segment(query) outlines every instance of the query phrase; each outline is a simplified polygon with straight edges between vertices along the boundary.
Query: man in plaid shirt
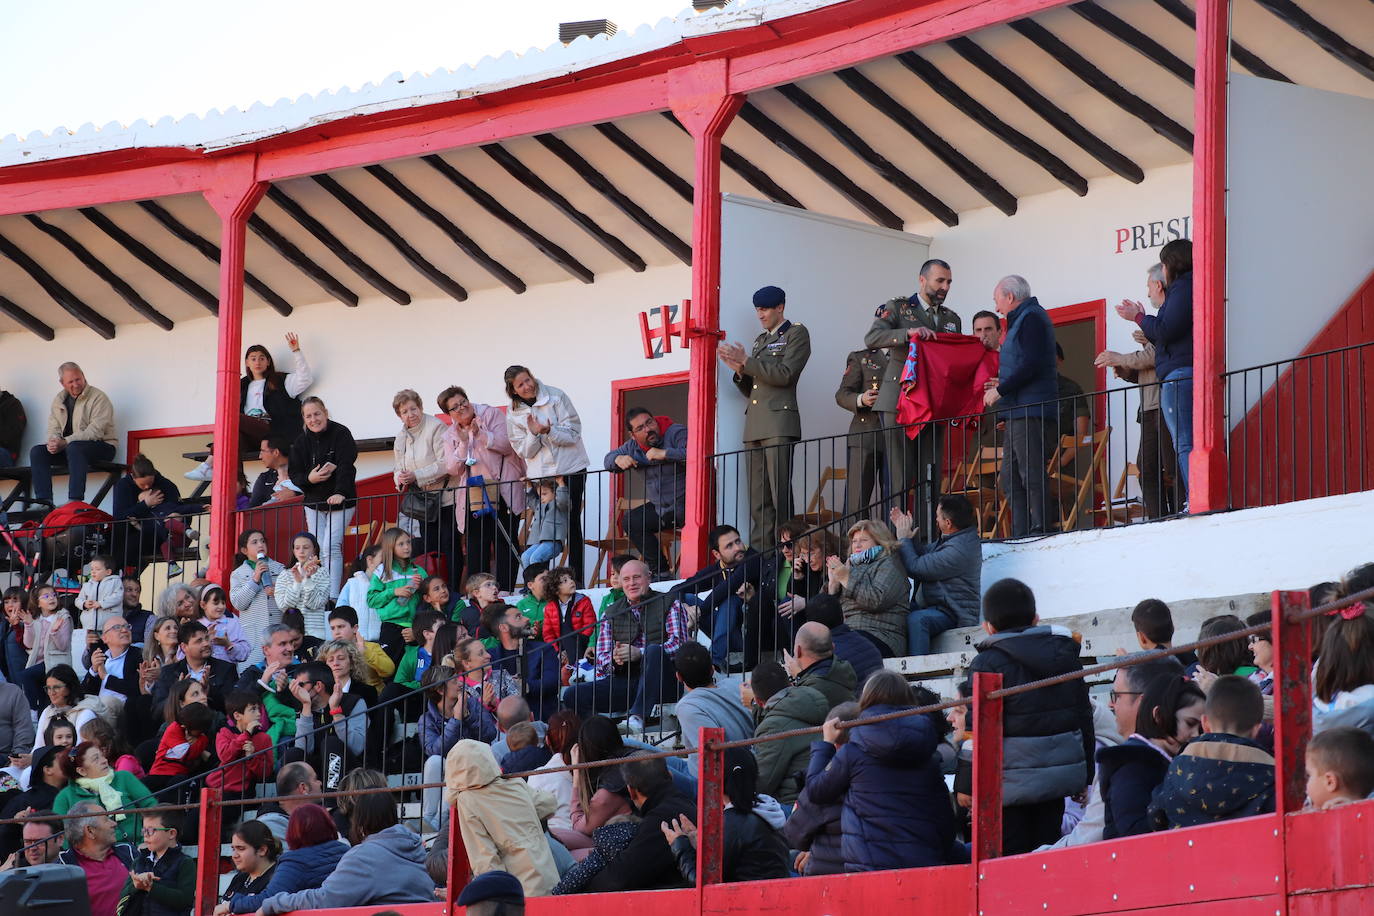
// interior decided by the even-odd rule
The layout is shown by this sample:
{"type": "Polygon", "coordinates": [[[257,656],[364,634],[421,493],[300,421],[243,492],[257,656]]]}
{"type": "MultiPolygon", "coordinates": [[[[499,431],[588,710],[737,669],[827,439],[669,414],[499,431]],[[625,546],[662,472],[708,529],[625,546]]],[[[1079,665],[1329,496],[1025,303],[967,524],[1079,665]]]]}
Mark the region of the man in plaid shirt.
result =
{"type": "Polygon", "coordinates": [[[644,719],[666,694],[676,694],[676,682],[672,656],[689,637],[687,616],[680,603],[670,596],[651,590],[651,571],[643,561],[635,560],[622,565],[620,576],[624,596],[606,609],[599,628],[595,650],[597,681],[569,686],[562,701],[584,718],[594,714],[610,714],[628,709],[632,730],[642,730],[644,719]]]}

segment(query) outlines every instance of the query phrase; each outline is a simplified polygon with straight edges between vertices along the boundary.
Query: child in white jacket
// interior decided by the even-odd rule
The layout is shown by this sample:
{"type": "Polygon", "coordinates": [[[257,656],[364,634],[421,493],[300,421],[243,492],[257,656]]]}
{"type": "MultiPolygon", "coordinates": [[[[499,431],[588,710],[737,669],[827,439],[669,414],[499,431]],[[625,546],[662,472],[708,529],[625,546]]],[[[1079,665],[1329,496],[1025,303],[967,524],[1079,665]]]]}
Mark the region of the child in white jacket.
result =
{"type": "Polygon", "coordinates": [[[82,585],[75,604],[80,612],[81,624],[88,634],[99,634],[106,619],[122,614],[124,592],[122,578],[115,574],[113,560],[104,554],[93,558],[90,563],[90,579],[82,585]]]}

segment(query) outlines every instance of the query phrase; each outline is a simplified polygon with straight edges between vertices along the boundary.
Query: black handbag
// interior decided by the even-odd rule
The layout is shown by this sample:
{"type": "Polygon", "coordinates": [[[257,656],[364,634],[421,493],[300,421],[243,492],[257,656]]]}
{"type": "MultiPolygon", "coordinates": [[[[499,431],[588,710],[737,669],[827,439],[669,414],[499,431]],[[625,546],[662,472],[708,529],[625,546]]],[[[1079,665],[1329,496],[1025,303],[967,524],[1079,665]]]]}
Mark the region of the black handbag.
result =
{"type": "Polygon", "coordinates": [[[412,485],[403,494],[400,506],[400,514],[426,525],[438,521],[443,504],[444,489],[424,490],[412,485]]]}

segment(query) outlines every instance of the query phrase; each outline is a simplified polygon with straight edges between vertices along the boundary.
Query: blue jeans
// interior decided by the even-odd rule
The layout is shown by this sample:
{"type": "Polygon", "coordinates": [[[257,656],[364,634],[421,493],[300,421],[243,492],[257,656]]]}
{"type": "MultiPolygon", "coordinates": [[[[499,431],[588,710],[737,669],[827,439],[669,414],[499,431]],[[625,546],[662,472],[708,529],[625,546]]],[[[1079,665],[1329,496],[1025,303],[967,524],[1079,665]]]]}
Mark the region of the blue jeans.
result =
{"type": "Polygon", "coordinates": [[[639,668],[639,678],[628,677],[618,673],[591,682],[571,685],[563,692],[563,705],[574,710],[584,720],[593,714],[610,715],[622,712],[645,717],[667,696],[669,702],[676,701],[677,693],[675,686],[676,672],[671,658],[666,655],[661,644],[652,644],[645,647],[639,668]]]}
{"type": "Polygon", "coordinates": [[[91,463],[97,461],[111,461],[115,454],[115,446],[102,441],[68,441],[65,448],[55,454],[48,452],[46,443],[37,444],[30,450],[31,482],[31,494],[34,498],[49,501],[53,498],[52,466],[65,464],[68,469],[68,501],[84,501],[87,475],[91,463]]]}
{"type": "Polygon", "coordinates": [[[1161,392],[1161,406],[1166,424],[1174,443],[1177,457],[1177,469],[1182,481],[1186,499],[1189,477],[1189,457],[1192,448],[1193,430],[1193,371],[1191,366],[1172,370],[1162,381],[1161,392]]]}
{"type": "Polygon", "coordinates": [[[557,559],[562,555],[563,549],[562,542],[546,540],[528,547],[521,556],[521,565],[522,569],[536,563],[550,562],[557,559]]]}
{"type": "Polygon", "coordinates": [[[912,609],[907,616],[907,633],[908,637],[907,652],[908,656],[920,656],[930,654],[931,645],[935,637],[956,625],[956,620],[944,608],[936,607],[912,609]]]}
{"type": "MultiPolygon", "coordinates": [[[[711,639],[710,653],[713,665],[719,670],[726,671],[729,653],[743,651],[743,643],[742,620],[745,602],[737,595],[730,595],[724,602],[714,608],[710,613],[710,620],[702,623],[703,628],[709,628],[711,639]]],[[[698,596],[685,592],[681,598],[683,604],[701,606],[702,602],[698,596]]]]}

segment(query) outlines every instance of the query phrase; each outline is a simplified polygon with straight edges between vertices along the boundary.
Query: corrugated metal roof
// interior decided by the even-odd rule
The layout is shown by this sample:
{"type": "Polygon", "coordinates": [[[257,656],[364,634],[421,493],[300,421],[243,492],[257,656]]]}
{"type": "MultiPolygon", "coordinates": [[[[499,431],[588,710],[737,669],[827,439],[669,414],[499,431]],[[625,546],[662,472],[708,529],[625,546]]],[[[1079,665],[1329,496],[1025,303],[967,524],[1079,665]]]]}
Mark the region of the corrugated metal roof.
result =
{"type": "Polygon", "coordinates": [[[360,115],[435,104],[544,81],[669,47],[685,39],[750,27],[838,3],[844,0],[739,0],[723,8],[697,14],[688,6],[674,17],[609,36],[581,37],[566,45],[559,42],[521,52],[511,51],[451,70],[405,75],[398,71],[375,83],[253,105],[246,110],[231,108],[173,118],[169,116],[152,123],[142,119],[127,125],[114,120],[100,127],[92,123],[0,138],[0,167],[134,148],[177,147],[210,151],[226,149],[316,125],[360,115]]]}

